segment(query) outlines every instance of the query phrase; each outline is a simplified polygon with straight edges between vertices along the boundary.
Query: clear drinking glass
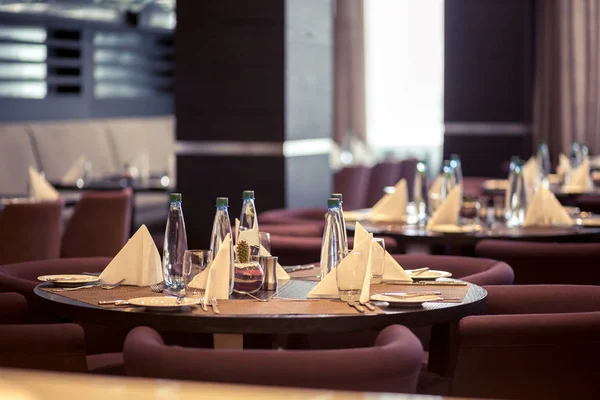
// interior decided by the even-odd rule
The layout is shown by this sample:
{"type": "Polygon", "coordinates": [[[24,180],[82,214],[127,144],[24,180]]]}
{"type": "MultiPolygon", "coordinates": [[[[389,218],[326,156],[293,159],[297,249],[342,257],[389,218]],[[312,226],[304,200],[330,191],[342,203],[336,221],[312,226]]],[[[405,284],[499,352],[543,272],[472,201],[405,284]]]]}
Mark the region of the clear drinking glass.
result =
{"type": "Polygon", "coordinates": [[[338,290],[340,300],[347,302],[352,301],[358,301],[360,297],[361,291],[365,277],[364,275],[365,269],[361,264],[364,260],[361,253],[354,251],[349,253],[343,263],[339,264],[336,269],[336,274],[338,290]]]}
{"type": "Polygon", "coordinates": [[[380,284],[382,281],[384,269],[385,261],[385,243],[383,238],[374,238],[373,242],[377,244],[377,246],[373,246],[371,253],[371,284],[380,284]]]}
{"type": "Polygon", "coordinates": [[[523,174],[523,162],[517,162],[513,172],[514,176],[512,180],[511,185],[508,189],[509,193],[508,198],[509,204],[504,208],[509,210],[506,214],[506,225],[509,227],[514,227],[523,226],[527,209],[527,204],[526,189],[523,174]]]}
{"type": "Polygon", "coordinates": [[[259,238],[260,244],[267,252],[271,253],[271,242],[270,233],[268,232],[259,232],[259,238]]]}
{"type": "Polygon", "coordinates": [[[203,296],[205,289],[195,285],[194,278],[204,271],[207,268],[211,258],[211,250],[185,250],[184,257],[183,272],[185,292],[186,296],[203,296]]]}

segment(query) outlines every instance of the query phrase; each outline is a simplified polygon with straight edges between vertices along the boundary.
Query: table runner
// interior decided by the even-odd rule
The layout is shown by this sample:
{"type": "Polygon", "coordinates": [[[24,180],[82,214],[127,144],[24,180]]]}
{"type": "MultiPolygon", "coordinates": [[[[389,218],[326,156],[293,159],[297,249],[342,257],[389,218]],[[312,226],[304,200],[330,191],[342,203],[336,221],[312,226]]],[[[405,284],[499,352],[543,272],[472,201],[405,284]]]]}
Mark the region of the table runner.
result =
{"type": "MultiPolygon", "coordinates": [[[[318,283],[313,281],[291,280],[282,284],[275,297],[267,302],[261,302],[240,294],[234,294],[234,299],[219,301],[222,316],[241,315],[303,315],[339,314],[358,315],[360,314],[345,303],[338,300],[306,300],[306,295],[318,283]]],[[[137,297],[158,296],[162,294],[152,292],[149,287],[121,286],[111,290],[107,290],[96,287],[73,291],[55,291],[50,287],[41,289],[54,294],[96,306],[100,300],[125,300],[137,297]]],[[[459,297],[461,303],[468,290],[468,286],[459,286],[392,284],[371,285],[371,293],[396,292],[411,292],[438,291],[442,293],[442,297],[459,297]]],[[[199,307],[195,306],[190,308],[193,314],[201,314],[206,313],[199,307]]],[[[265,298],[273,296],[273,292],[258,292],[256,296],[265,298]]],[[[376,307],[376,312],[365,312],[372,314],[385,312],[385,308],[376,307]]],[[[122,308],[122,306],[113,306],[109,305],[102,308],[122,308]]]]}

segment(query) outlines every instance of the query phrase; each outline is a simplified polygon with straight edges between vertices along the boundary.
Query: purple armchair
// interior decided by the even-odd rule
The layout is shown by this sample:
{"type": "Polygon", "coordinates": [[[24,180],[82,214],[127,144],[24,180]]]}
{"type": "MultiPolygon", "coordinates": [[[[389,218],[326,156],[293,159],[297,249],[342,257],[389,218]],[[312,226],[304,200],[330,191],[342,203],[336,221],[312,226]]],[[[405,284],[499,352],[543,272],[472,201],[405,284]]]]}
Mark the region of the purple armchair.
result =
{"type": "Polygon", "coordinates": [[[586,286],[540,285],[536,286],[505,286],[487,287],[488,293],[486,304],[487,315],[467,317],[461,320],[458,333],[458,350],[451,392],[452,396],[532,399],[593,398],[597,397],[597,361],[600,355],[600,286],[586,286]]]}
{"type": "Polygon", "coordinates": [[[130,188],[115,192],[85,192],[77,204],[63,236],[62,240],[61,257],[114,257],[126,242],[129,236],[131,213],[132,192],[130,188]]]}
{"type": "Polygon", "coordinates": [[[396,325],[385,328],[380,334],[372,347],[366,348],[324,351],[284,351],[264,350],[222,351],[207,349],[194,349],[166,346],[158,333],[147,327],[138,327],[131,331],[126,340],[124,350],[126,372],[133,376],[247,384],[380,392],[414,393],[421,366],[423,351],[418,339],[405,327],[396,325]]]}
{"type": "Polygon", "coordinates": [[[504,261],[512,267],[515,273],[515,284],[600,284],[600,270],[598,266],[600,262],[600,243],[548,243],[513,241],[486,240],[478,243],[475,250],[477,256],[491,258],[504,261]]]}
{"type": "Polygon", "coordinates": [[[30,261],[58,258],[60,253],[60,241],[62,225],[62,211],[64,206],[63,199],[55,201],[46,201],[30,203],[7,204],[0,212],[0,265],[30,261]]]}
{"type": "Polygon", "coordinates": [[[0,293],[0,338],[0,366],[12,368],[22,368],[48,370],[66,372],[85,372],[110,373],[122,368],[123,364],[122,354],[105,354],[86,357],[85,348],[84,332],[80,325],[72,324],[62,324],[26,325],[27,313],[27,302],[22,295],[14,293],[0,293]]]}
{"type": "Polygon", "coordinates": [[[371,175],[367,193],[366,206],[371,208],[384,194],[384,188],[388,186],[393,186],[397,183],[399,174],[400,176],[401,163],[396,161],[385,161],[387,162],[382,162],[374,166],[371,171],[371,175]]]}
{"type": "Polygon", "coordinates": [[[513,283],[514,279],[514,274],[512,268],[504,262],[490,259],[456,256],[418,255],[392,255],[396,259],[404,269],[414,269],[427,266],[432,269],[448,271],[452,273],[454,278],[461,279],[479,285],[509,285],[513,283]]]}
{"type": "Polygon", "coordinates": [[[334,175],[334,192],[343,194],[344,204],[344,209],[351,210],[365,208],[367,205],[367,196],[371,172],[371,168],[361,165],[357,165],[344,168],[334,175]]]}

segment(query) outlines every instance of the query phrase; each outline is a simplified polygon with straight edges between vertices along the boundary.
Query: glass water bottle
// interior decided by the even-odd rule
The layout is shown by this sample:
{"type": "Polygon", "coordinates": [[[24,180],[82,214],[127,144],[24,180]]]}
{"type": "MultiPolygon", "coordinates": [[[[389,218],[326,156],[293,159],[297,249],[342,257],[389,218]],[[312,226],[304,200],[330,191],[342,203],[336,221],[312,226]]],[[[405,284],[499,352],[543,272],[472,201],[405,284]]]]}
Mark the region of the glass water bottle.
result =
{"type": "Polygon", "coordinates": [[[320,266],[320,278],[321,280],[339,264],[343,258],[344,254],[344,249],[340,211],[340,200],[335,198],[330,198],[328,201],[328,209],[326,219],[326,223],[322,242],[320,266]]]}
{"type": "Polygon", "coordinates": [[[183,270],[184,254],[187,249],[187,240],[184,220],[182,208],[182,197],[180,193],[171,193],[170,198],[170,203],[165,235],[163,251],[163,276],[166,287],[172,290],[178,291],[184,288],[183,277],[183,270]]]}
{"type": "Polygon", "coordinates": [[[254,199],[255,200],[254,191],[250,190],[245,190],[243,193],[243,200],[240,218],[240,223],[238,235],[252,247],[254,247],[254,253],[260,245],[260,241],[258,222],[254,199]]]}
{"type": "Polygon", "coordinates": [[[348,253],[349,252],[348,247],[347,232],[346,228],[344,215],[343,210],[343,195],[340,193],[334,193],[329,197],[337,199],[340,201],[340,205],[339,210],[340,212],[341,226],[343,242],[343,257],[345,257],[348,253]]]}
{"type": "Polygon", "coordinates": [[[508,201],[509,201],[508,208],[506,215],[506,225],[509,227],[519,227],[524,225],[527,208],[527,201],[526,188],[523,173],[523,161],[517,161],[511,174],[512,174],[511,184],[509,188],[508,201]]]}
{"type": "MultiPolygon", "coordinates": [[[[210,243],[211,257],[211,262],[217,254],[228,234],[233,242],[231,224],[228,212],[228,198],[224,197],[216,198],[216,212],[214,220],[210,243]]],[[[230,267],[229,282],[230,294],[233,290],[234,277],[233,248],[233,243],[230,249],[230,267]]]]}

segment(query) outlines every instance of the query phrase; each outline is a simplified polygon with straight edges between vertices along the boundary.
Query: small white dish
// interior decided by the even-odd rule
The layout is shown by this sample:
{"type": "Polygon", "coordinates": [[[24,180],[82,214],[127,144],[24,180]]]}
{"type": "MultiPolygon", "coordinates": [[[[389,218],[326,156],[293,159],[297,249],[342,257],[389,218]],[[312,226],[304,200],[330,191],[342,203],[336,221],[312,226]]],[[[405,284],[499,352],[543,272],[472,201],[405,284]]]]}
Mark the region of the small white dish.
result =
{"type": "Polygon", "coordinates": [[[376,294],[371,296],[370,301],[380,301],[388,303],[389,307],[412,307],[421,305],[426,302],[438,301],[442,301],[444,299],[442,297],[435,295],[409,296],[405,298],[401,297],[396,297],[388,296],[380,294],[376,294]]]}
{"type": "Polygon", "coordinates": [[[179,304],[177,301],[177,297],[173,296],[153,296],[149,297],[144,297],[129,299],[128,301],[129,305],[136,306],[144,307],[152,309],[172,310],[187,306],[200,304],[200,299],[198,298],[184,297],[179,304]]]}
{"type": "Polygon", "coordinates": [[[36,279],[43,282],[50,282],[57,286],[67,287],[72,286],[76,286],[99,282],[100,278],[97,276],[74,274],[59,274],[55,275],[48,275],[40,276],[36,279]]]}
{"type": "Polygon", "coordinates": [[[423,280],[435,280],[439,278],[447,278],[452,276],[452,273],[446,271],[436,270],[430,270],[419,273],[413,273],[413,270],[405,270],[409,277],[411,277],[414,281],[423,280]]]}
{"type": "Polygon", "coordinates": [[[463,225],[443,224],[439,224],[431,227],[431,231],[436,233],[453,234],[457,234],[472,233],[481,231],[481,226],[477,225],[463,225]]]}

